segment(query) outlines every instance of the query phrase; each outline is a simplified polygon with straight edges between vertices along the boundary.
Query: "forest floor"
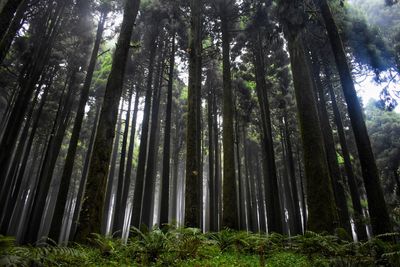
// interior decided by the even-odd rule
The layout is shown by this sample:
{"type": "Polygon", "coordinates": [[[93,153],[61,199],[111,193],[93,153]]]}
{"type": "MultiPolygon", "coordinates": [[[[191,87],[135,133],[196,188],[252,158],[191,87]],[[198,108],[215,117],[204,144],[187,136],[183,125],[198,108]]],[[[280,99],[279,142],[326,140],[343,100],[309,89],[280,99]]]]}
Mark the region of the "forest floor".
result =
{"type": "Polygon", "coordinates": [[[304,235],[289,238],[278,234],[265,235],[225,230],[215,233],[202,234],[199,229],[188,228],[184,229],[171,229],[165,232],[158,229],[150,231],[141,231],[137,229],[133,229],[131,236],[126,244],[117,239],[106,238],[99,235],[93,235],[88,244],[84,245],[75,243],[68,246],[56,246],[45,243],[35,246],[16,246],[13,238],[0,236],[0,266],[165,266],[257,266],[278,267],[351,266],[400,266],[400,247],[395,240],[399,238],[399,234],[395,233],[377,237],[365,242],[356,242],[347,241],[336,236],[324,235],[308,232],[304,235]],[[383,240],[394,240],[389,242],[383,240]]]}

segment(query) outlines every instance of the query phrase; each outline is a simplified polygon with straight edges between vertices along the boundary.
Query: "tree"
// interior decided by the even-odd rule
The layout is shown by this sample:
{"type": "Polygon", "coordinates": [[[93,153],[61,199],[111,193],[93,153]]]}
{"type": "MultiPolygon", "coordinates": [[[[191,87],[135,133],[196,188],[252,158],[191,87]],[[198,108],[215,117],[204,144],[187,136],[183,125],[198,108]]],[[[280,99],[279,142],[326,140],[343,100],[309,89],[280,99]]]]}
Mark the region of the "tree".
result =
{"type": "Polygon", "coordinates": [[[112,145],[115,133],[114,134],[118,111],[118,105],[121,97],[125,66],[130,46],[130,40],[141,0],[125,1],[124,15],[121,27],[121,31],[114,54],[112,68],[108,80],[102,108],[100,114],[99,122],[88,176],[85,197],[80,217],[80,222],[77,230],[75,239],[84,242],[87,237],[92,233],[100,233],[102,210],[104,203],[105,190],[112,145]]]}
{"type": "Polygon", "coordinates": [[[358,99],[350,69],[347,60],[346,55],[339,32],[327,1],[325,0],[314,1],[321,10],[332,48],[346,102],[347,103],[348,111],[355,137],[366,191],[368,200],[368,206],[372,228],[374,234],[383,234],[391,231],[391,227],[390,220],[379,179],[379,175],[368,134],[363,115],[362,109],[358,99]]]}
{"type": "Polygon", "coordinates": [[[284,32],[287,39],[296,98],[301,136],[304,153],[304,162],[307,180],[307,191],[308,219],[307,226],[309,230],[318,232],[327,231],[332,233],[337,226],[337,217],[330,177],[326,160],[323,142],[323,138],[319,123],[317,108],[314,95],[314,89],[310,71],[310,67],[307,60],[302,38],[303,17],[299,10],[300,7],[285,1],[280,1],[281,15],[281,20],[284,26],[284,32]]]}
{"type": "Polygon", "coordinates": [[[200,227],[201,201],[202,170],[201,163],[201,129],[200,114],[201,110],[200,103],[201,96],[202,64],[202,5],[203,1],[199,0],[190,0],[190,8],[191,12],[189,40],[189,73],[188,96],[188,111],[187,120],[186,143],[186,168],[185,211],[185,226],[192,227],[200,227]]]}

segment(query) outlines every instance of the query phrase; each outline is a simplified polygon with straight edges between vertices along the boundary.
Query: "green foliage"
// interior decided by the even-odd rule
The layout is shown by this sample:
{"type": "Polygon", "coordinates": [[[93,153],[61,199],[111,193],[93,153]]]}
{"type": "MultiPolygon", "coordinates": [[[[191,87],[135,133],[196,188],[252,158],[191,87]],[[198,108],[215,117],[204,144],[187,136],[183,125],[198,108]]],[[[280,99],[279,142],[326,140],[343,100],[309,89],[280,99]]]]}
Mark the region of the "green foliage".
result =
{"type": "Polygon", "coordinates": [[[333,236],[308,232],[304,235],[289,238],[275,233],[269,235],[244,232],[238,232],[227,229],[217,233],[203,234],[199,229],[191,228],[179,228],[168,226],[162,229],[156,228],[152,230],[132,228],[130,237],[126,245],[120,239],[113,239],[94,234],[90,237],[88,246],[73,244],[67,247],[56,246],[43,243],[35,248],[30,246],[24,247],[16,246],[14,238],[0,236],[0,266],[257,266],[278,267],[292,266],[296,267],[321,266],[400,266],[400,247],[396,242],[400,236],[397,232],[378,236],[364,243],[355,243],[333,236]]]}

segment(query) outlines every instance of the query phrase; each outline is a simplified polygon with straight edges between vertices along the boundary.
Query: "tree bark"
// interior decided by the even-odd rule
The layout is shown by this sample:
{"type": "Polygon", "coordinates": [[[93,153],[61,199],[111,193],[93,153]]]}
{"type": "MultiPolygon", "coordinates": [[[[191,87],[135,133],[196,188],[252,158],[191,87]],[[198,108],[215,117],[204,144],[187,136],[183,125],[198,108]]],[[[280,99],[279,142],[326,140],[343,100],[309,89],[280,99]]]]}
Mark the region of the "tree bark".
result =
{"type": "Polygon", "coordinates": [[[281,210],[279,198],[279,191],[276,171],[275,158],[273,143],[270,109],[265,76],[265,66],[262,48],[261,37],[259,33],[257,33],[253,40],[255,42],[253,46],[255,73],[256,71],[256,87],[261,115],[262,138],[263,168],[265,189],[268,224],[268,232],[273,232],[282,233],[282,225],[281,210]]]}
{"type": "Polygon", "coordinates": [[[65,212],[66,205],[72,172],[74,166],[77,148],[85,112],[86,104],[88,100],[90,89],[97,60],[97,58],[104,30],[104,26],[108,12],[106,11],[101,13],[94,44],[83,87],[82,87],[80,99],[79,101],[71,137],[69,144],[61,179],[60,189],[57,196],[55,208],[49,234],[49,237],[57,241],[59,240],[61,229],[63,216],[65,212]]]}
{"type": "MultiPolygon", "coordinates": [[[[110,165],[110,169],[108,174],[108,178],[106,191],[105,195],[104,214],[102,224],[102,234],[106,235],[110,234],[108,233],[109,227],[108,222],[112,213],[112,209],[111,204],[113,197],[113,192],[115,181],[115,174],[117,166],[117,162],[121,135],[122,122],[123,106],[122,102],[119,113],[119,117],[117,123],[116,131],[117,135],[114,140],[110,165]]],[[[111,231],[113,230],[112,227],[113,223],[113,219],[111,217],[111,231]]],[[[112,231],[111,235],[114,233],[112,231]]]]}
{"type": "Polygon", "coordinates": [[[72,223],[70,233],[67,239],[72,240],[74,238],[78,224],[79,219],[79,215],[82,207],[83,197],[85,191],[87,178],[92,152],[93,152],[94,142],[96,135],[99,117],[100,116],[101,104],[96,102],[96,109],[95,116],[92,127],[92,130],[84,163],[82,171],[82,175],[80,180],[78,193],[76,199],[76,203],[72,218],[72,223]]]}
{"type": "Polygon", "coordinates": [[[99,123],[93,150],[93,154],[88,175],[86,196],[83,205],[80,218],[80,223],[77,230],[76,237],[76,241],[86,241],[86,238],[92,233],[100,233],[102,219],[107,177],[113,141],[115,134],[115,129],[118,113],[118,107],[122,93],[123,81],[133,28],[139,8],[140,0],[130,1],[125,1],[124,14],[121,29],[113,59],[111,72],[108,78],[102,109],[100,114],[99,123]]]}
{"type": "Polygon", "coordinates": [[[354,216],[355,230],[357,234],[358,240],[364,241],[368,239],[366,228],[364,223],[363,208],[362,208],[360,195],[351,161],[350,154],[347,143],[343,124],[339,109],[337,104],[335,94],[331,82],[330,76],[330,72],[327,66],[325,66],[325,73],[326,81],[328,85],[328,89],[330,96],[334,117],[335,122],[337,129],[343,157],[344,161],[344,165],[347,177],[347,182],[349,186],[352,201],[354,212],[354,216]]]}
{"type": "Polygon", "coordinates": [[[320,63],[314,51],[310,53],[315,57],[312,61],[315,85],[319,101],[317,103],[323,136],[325,146],[325,150],[329,169],[332,181],[332,183],[340,225],[347,232],[349,237],[352,238],[352,233],[349,214],[345,192],[344,185],[339,166],[332,129],[329,120],[324,90],[320,75],[320,63]]]}
{"type": "Polygon", "coordinates": [[[186,166],[185,209],[185,226],[190,227],[200,227],[201,215],[201,205],[202,201],[201,192],[202,171],[201,160],[201,133],[200,120],[201,116],[200,112],[201,108],[200,106],[201,96],[202,52],[202,8],[203,0],[190,0],[191,18],[189,40],[189,74],[188,97],[188,113],[187,120],[186,143],[186,166]]]}
{"type": "Polygon", "coordinates": [[[156,55],[157,45],[157,39],[159,34],[158,29],[153,28],[151,33],[149,45],[150,45],[150,50],[148,72],[146,89],[145,104],[143,114],[142,129],[138,159],[138,164],[134,192],[133,209],[132,214],[131,225],[138,228],[142,221],[142,213],[143,197],[145,182],[145,172],[147,157],[148,141],[150,118],[151,105],[153,96],[153,92],[152,88],[154,68],[154,63],[156,55]]]}
{"type": "Polygon", "coordinates": [[[234,149],[233,108],[233,103],[230,58],[230,45],[231,39],[229,31],[228,18],[225,12],[226,8],[224,4],[221,4],[220,9],[222,13],[220,16],[221,22],[222,42],[223,64],[223,145],[223,211],[222,226],[234,229],[239,229],[238,220],[238,215],[236,191],[236,183],[234,149]]]}
{"type": "Polygon", "coordinates": [[[133,92],[133,88],[131,88],[129,94],[128,105],[128,109],[126,114],[125,125],[121,150],[120,157],[119,171],[118,175],[117,184],[117,189],[115,199],[115,210],[113,215],[114,219],[112,229],[113,234],[117,233],[118,236],[122,236],[124,222],[126,203],[123,202],[123,195],[124,187],[128,186],[125,182],[124,176],[125,172],[126,153],[128,138],[129,128],[129,124],[131,112],[131,105],[133,92]]]}
{"type": "Polygon", "coordinates": [[[361,105],[360,105],[349,66],[347,62],[346,55],[339,32],[327,1],[325,0],[315,0],[315,2],[321,9],[322,16],[324,20],[332,48],[340,78],[342,87],[347,105],[349,115],[354,133],[360,161],[368,202],[368,208],[373,232],[375,235],[387,233],[392,231],[389,214],[386,206],[382,188],[380,184],[378,171],[372,149],[365,122],[361,105]]]}
{"type": "Polygon", "coordinates": [[[155,175],[157,172],[157,167],[156,160],[158,153],[158,147],[157,143],[158,141],[159,115],[160,100],[161,90],[163,80],[164,66],[165,68],[164,59],[164,42],[161,42],[159,49],[159,54],[157,72],[155,82],[153,102],[152,104],[151,125],[149,138],[148,153],[147,163],[145,177],[145,181],[143,193],[143,204],[141,217],[142,219],[142,223],[152,229],[153,223],[153,217],[154,205],[152,205],[154,198],[154,193],[155,175]]]}
{"type": "Polygon", "coordinates": [[[297,21],[293,21],[287,14],[302,16],[295,12],[300,12],[297,6],[289,1],[284,1],[281,8],[288,13],[280,13],[281,21],[284,26],[284,31],[288,44],[296,98],[299,122],[302,142],[304,153],[304,162],[307,180],[308,223],[307,228],[312,231],[319,232],[327,231],[332,234],[337,226],[338,217],[334,201],[333,191],[331,185],[331,180],[325,155],[323,140],[314,94],[313,84],[310,71],[301,37],[302,32],[302,28],[297,21]]]}
{"type": "Polygon", "coordinates": [[[174,78],[175,52],[175,30],[172,35],[171,47],[169,63],[169,69],[168,88],[167,97],[166,116],[164,134],[163,162],[162,175],[161,202],[160,225],[161,226],[168,223],[169,213],[169,204],[170,171],[170,155],[171,133],[172,109],[172,99],[174,78]]]}
{"type": "MultiPolygon", "coordinates": [[[[63,12],[66,6],[66,2],[61,3],[52,14],[52,19],[50,25],[45,25],[43,31],[43,36],[39,37],[34,46],[34,51],[32,57],[25,65],[19,76],[20,89],[3,134],[0,144],[0,170],[7,170],[19,135],[19,132],[24,121],[24,117],[37,83],[50,57],[51,50],[61,22],[63,12]]],[[[5,171],[0,171],[0,187],[3,187],[6,173],[5,171]]],[[[46,13],[50,13],[51,7],[49,7],[46,13]]],[[[44,21],[48,17],[44,16],[44,21]]]]}

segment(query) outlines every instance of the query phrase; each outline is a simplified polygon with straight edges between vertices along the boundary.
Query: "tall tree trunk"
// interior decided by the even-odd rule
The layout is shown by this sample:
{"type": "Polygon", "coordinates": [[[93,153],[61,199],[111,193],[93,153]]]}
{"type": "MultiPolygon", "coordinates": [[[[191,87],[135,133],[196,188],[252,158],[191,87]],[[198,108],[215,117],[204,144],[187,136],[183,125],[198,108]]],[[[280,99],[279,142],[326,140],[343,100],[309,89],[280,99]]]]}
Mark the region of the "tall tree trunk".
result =
{"type": "Polygon", "coordinates": [[[225,4],[221,4],[220,9],[223,12],[220,16],[221,22],[222,42],[223,64],[223,145],[223,211],[222,226],[234,229],[238,229],[238,213],[237,209],[236,186],[234,148],[233,109],[233,103],[230,58],[230,45],[231,39],[229,31],[229,23],[227,15],[224,10],[226,9],[225,4]]]}
{"type": "MultiPolygon", "coordinates": [[[[137,117],[138,113],[140,94],[139,95],[139,90],[137,87],[134,106],[133,116],[132,117],[131,129],[129,145],[127,158],[127,162],[125,174],[125,182],[126,186],[124,188],[122,198],[122,203],[126,208],[126,206],[128,202],[129,192],[131,184],[131,182],[133,159],[136,131],[137,117]]],[[[125,218],[125,214],[126,210],[125,208],[124,211],[120,214],[122,215],[123,213],[123,218],[125,218]]],[[[141,83],[139,80],[138,85],[138,87],[141,83]]]]}
{"type": "Polygon", "coordinates": [[[217,223],[218,225],[217,217],[218,219],[216,196],[216,191],[215,168],[215,154],[214,147],[215,149],[214,143],[219,141],[214,139],[214,120],[213,116],[217,116],[217,114],[213,113],[214,109],[213,105],[214,91],[211,74],[211,70],[209,70],[207,77],[208,96],[207,99],[207,108],[208,130],[208,141],[209,159],[208,163],[209,171],[208,169],[209,175],[209,198],[210,220],[210,231],[214,232],[217,231],[217,223]]]}
{"type": "Polygon", "coordinates": [[[107,177],[113,141],[115,134],[115,127],[118,115],[118,107],[122,93],[123,81],[133,28],[140,4],[140,0],[131,1],[127,0],[125,4],[123,19],[121,29],[113,59],[111,70],[108,79],[97,132],[87,182],[87,188],[86,195],[80,217],[80,222],[77,230],[76,237],[76,241],[84,241],[92,233],[100,233],[102,219],[107,177]]]}
{"type": "Polygon", "coordinates": [[[201,216],[201,207],[202,199],[201,194],[202,180],[201,151],[201,124],[200,120],[201,116],[200,112],[201,98],[202,50],[202,10],[203,0],[190,0],[191,18],[189,40],[189,73],[188,96],[188,114],[187,118],[186,145],[186,160],[185,215],[185,226],[192,227],[200,227],[201,216]]]}
{"type": "Polygon", "coordinates": [[[60,150],[61,150],[62,142],[70,119],[70,115],[73,101],[74,90],[76,79],[78,69],[74,67],[71,71],[67,93],[64,98],[60,103],[59,109],[55,118],[54,127],[50,137],[47,149],[43,163],[41,166],[38,178],[38,185],[37,192],[33,201],[32,210],[28,217],[29,227],[25,237],[26,242],[33,244],[37,240],[40,228],[46,202],[52,180],[54,170],[60,150]]]}
{"type": "Polygon", "coordinates": [[[66,239],[73,239],[75,235],[78,224],[79,219],[79,215],[82,207],[83,197],[85,191],[87,178],[91,157],[93,150],[97,129],[99,117],[100,116],[101,104],[96,102],[95,113],[95,117],[92,126],[92,130],[91,135],[89,141],[87,152],[85,156],[85,159],[82,171],[81,179],[80,180],[78,193],[76,199],[75,209],[72,216],[72,223],[71,227],[70,234],[66,239]]]}
{"type": "Polygon", "coordinates": [[[325,22],[340,78],[342,87],[347,105],[349,115],[354,133],[360,161],[368,202],[368,207],[373,233],[376,235],[391,232],[392,228],[381,185],[380,186],[379,175],[372,149],[365,122],[362,109],[358,99],[351,73],[347,60],[346,55],[339,32],[327,1],[325,0],[315,0],[315,2],[321,9],[322,16],[325,22]]]}
{"type": "Polygon", "coordinates": [[[352,235],[349,213],[347,203],[344,186],[337,157],[334,138],[331,126],[329,121],[329,117],[327,109],[327,105],[323,86],[320,75],[320,63],[315,53],[311,51],[311,54],[315,57],[312,62],[314,75],[315,85],[319,99],[317,103],[321,125],[324,141],[327,160],[332,182],[336,204],[338,211],[340,226],[345,229],[350,238],[352,235]]]}
{"type": "Polygon", "coordinates": [[[166,114],[164,134],[163,162],[162,173],[161,203],[160,226],[168,223],[169,214],[168,213],[169,209],[169,205],[170,171],[170,155],[171,133],[172,109],[172,99],[174,78],[175,52],[175,37],[176,33],[173,31],[172,36],[171,47],[169,63],[169,71],[168,86],[167,99],[166,114]]]}
{"type": "Polygon", "coordinates": [[[115,200],[115,210],[113,215],[114,219],[112,228],[112,232],[115,233],[119,231],[118,236],[122,236],[125,211],[126,205],[123,201],[123,195],[124,187],[128,186],[125,182],[124,176],[125,172],[126,151],[127,147],[129,128],[129,124],[131,112],[131,105],[133,92],[133,88],[131,88],[129,94],[128,105],[128,109],[126,115],[125,123],[125,127],[123,137],[120,159],[119,170],[117,182],[117,188],[115,200]]]}
{"type": "Polygon", "coordinates": [[[143,196],[145,183],[145,171],[147,158],[148,140],[150,119],[151,105],[153,96],[153,92],[152,88],[154,68],[154,63],[156,55],[157,45],[157,40],[159,33],[158,28],[156,25],[149,37],[150,39],[149,43],[150,49],[148,72],[146,89],[145,104],[143,114],[142,127],[142,131],[140,141],[140,145],[138,159],[138,165],[136,174],[136,178],[134,190],[134,195],[132,215],[131,224],[132,226],[139,227],[142,221],[141,214],[142,214],[143,196]]]}
{"type": "Polygon", "coordinates": [[[293,154],[292,143],[288,123],[287,108],[285,105],[284,112],[284,127],[283,132],[285,143],[287,160],[288,168],[288,174],[290,178],[290,182],[292,193],[294,205],[294,232],[293,234],[297,235],[302,233],[300,205],[297,182],[296,180],[295,163],[293,158],[293,154]]]}
{"type": "Polygon", "coordinates": [[[357,234],[358,240],[367,240],[368,238],[366,230],[366,225],[364,224],[363,209],[361,204],[361,200],[359,190],[351,161],[349,149],[348,148],[343,124],[339,109],[337,104],[335,94],[331,83],[330,76],[330,72],[327,66],[325,66],[325,75],[331,100],[335,123],[336,125],[339,137],[345,169],[347,177],[347,182],[349,186],[353,207],[354,213],[355,230],[357,234]]]}
{"type": "MultiPolygon", "coordinates": [[[[111,205],[113,198],[115,179],[115,174],[117,166],[117,162],[121,135],[122,123],[123,107],[124,103],[122,102],[120,107],[119,116],[116,129],[117,136],[115,137],[113,147],[110,165],[110,169],[108,175],[107,187],[105,197],[104,214],[102,224],[102,234],[108,235],[109,227],[108,223],[110,219],[112,213],[112,209],[111,205]]],[[[113,221],[111,218],[111,235],[113,234],[112,229],[113,221]]]]}
{"type": "Polygon", "coordinates": [[[49,234],[49,237],[57,241],[60,235],[63,216],[65,212],[67,197],[74,164],[81,130],[84,117],[86,104],[88,99],[94,71],[96,66],[97,58],[104,30],[104,26],[108,12],[106,11],[101,13],[94,44],[83,87],[82,86],[81,94],[75,119],[71,137],[68,148],[67,156],[66,157],[61,180],[60,189],[57,196],[55,208],[49,234]]]}
{"type": "Polygon", "coordinates": [[[154,89],[154,93],[151,116],[151,125],[149,138],[148,153],[147,163],[145,177],[145,181],[143,193],[142,214],[141,213],[142,223],[150,228],[152,227],[154,205],[152,205],[154,195],[155,173],[157,173],[157,169],[156,158],[158,154],[158,144],[157,146],[158,135],[157,134],[159,126],[159,114],[160,100],[162,85],[164,78],[163,76],[165,64],[165,58],[164,43],[162,40],[158,48],[159,50],[158,65],[157,70],[154,89]]]}
{"type": "MultiPolygon", "coordinates": [[[[255,163],[254,168],[255,168],[255,172],[254,176],[255,182],[255,186],[254,190],[255,190],[258,207],[259,217],[258,221],[259,229],[260,232],[267,233],[268,229],[267,228],[267,218],[265,213],[266,211],[264,204],[265,204],[264,194],[263,189],[266,185],[263,185],[262,168],[262,167],[258,158],[254,158],[255,163]]],[[[253,146],[257,146],[254,143],[253,146]]]]}
{"type": "MultiPolygon", "coordinates": [[[[285,14],[281,13],[281,19],[284,26],[285,36],[288,42],[288,47],[289,51],[295,91],[298,112],[298,116],[304,153],[304,159],[307,181],[308,222],[308,229],[317,232],[322,232],[326,231],[332,234],[337,226],[337,216],[330,176],[324,150],[323,138],[318,117],[317,107],[315,101],[313,84],[310,71],[301,37],[302,31],[296,20],[293,22],[285,14]]],[[[294,12],[301,12],[298,7],[288,1],[282,2],[282,9],[291,14],[294,12]]],[[[298,17],[303,14],[297,14],[298,17]]]]}
{"type": "MultiPolygon", "coordinates": [[[[36,85],[50,57],[51,50],[61,22],[63,12],[66,6],[66,2],[61,3],[52,14],[52,19],[50,25],[42,26],[47,28],[43,29],[43,36],[39,37],[35,45],[35,49],[31,58],[25,65],[19,76],[20,89],[3,134],[0,144],[0,170],[7,170],[19,135],[19,132],[24,121],[25,112],[29,106],[29,103],[36,88],[36,85]]],[[[2,171],[0,174],[0,186],[2,187],[4,183],[6,172],[2,171]]],[[[45,12],[50,13],[51,7],[45,12]]],[[[47,15],[43,18],[46,19],[47,15]]]]}
{"type": "Polygon", "coordinates": [[[254,39],[254,63],[256,75],[256,89],[261,113],[262,139],[263,166],[265,191],[268,223],[268,232],[273,232],[282,233],[282,225],[281,210],[279,198],[279,191],[276,170],[273,142],[271,120],[269,101],[267,91],[267,86],[265,78],[265,65],[263,55],[261,39],[260,33],[257,33],[254,39]]]}

